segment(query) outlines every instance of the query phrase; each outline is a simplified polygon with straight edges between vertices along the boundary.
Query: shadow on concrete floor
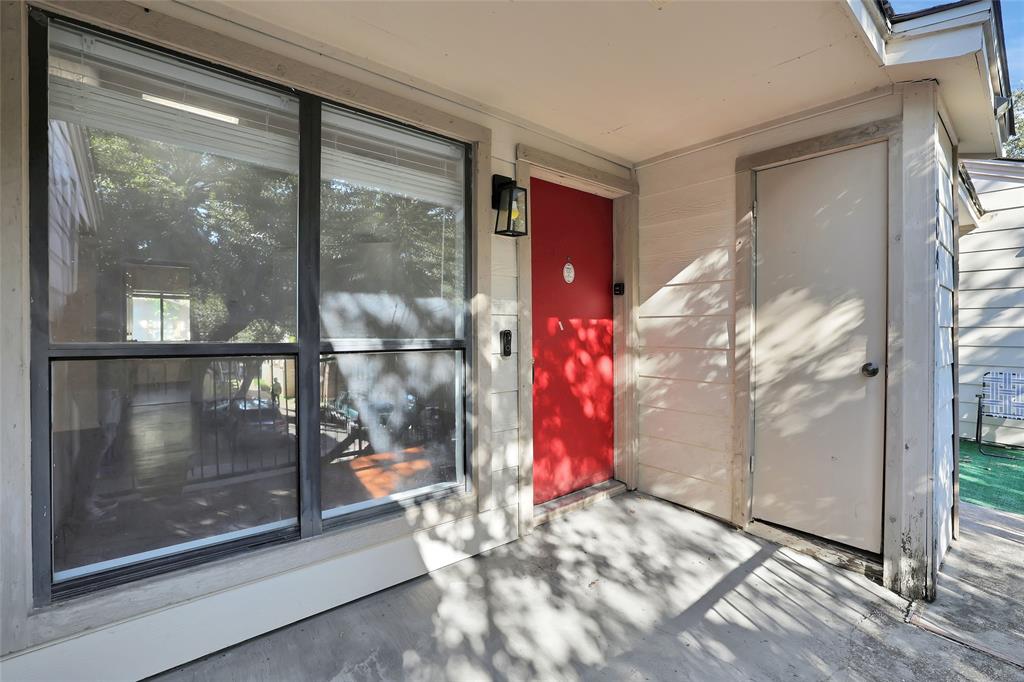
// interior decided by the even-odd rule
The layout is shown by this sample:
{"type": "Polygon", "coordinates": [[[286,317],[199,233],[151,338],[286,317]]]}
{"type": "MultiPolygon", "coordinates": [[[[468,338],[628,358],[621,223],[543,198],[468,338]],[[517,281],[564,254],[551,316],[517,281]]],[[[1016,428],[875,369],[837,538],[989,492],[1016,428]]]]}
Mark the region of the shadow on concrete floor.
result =
{"type": "Polygon", "coordinates": [[[475,680],[498,679],[588,680],[857,679],[880,680],[1020,680],[1021,669],[905,623],[907,603],[865,578],[825,565],[807,556],[748,535],[688,510],[638,494],[627,494],[558,519],[524,539],[260,637],[169,672],[162,680],[475,680]]]}
{"type": "Polygon", "coordinates": [[[1024,516],[962,503],[960,509],[960,537],[951,547],[940,570],[937,599],[931,603],[915,603],[911,616],[912,622],[941,633],[950,638],[1017,664],[1021,667],[1020,676],[1024,679],[1024,575],[1024,516]]]}

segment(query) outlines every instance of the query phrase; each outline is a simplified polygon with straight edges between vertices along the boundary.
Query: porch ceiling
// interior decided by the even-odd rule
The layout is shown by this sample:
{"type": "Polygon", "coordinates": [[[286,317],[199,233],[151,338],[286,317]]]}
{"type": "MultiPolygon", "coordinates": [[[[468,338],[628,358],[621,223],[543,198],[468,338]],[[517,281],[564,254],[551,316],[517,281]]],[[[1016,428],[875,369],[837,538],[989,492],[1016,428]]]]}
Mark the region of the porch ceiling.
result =
{"type": "Polygon", "coordinates": [[[876,64],[839,2],[621,2],[617,3],[363,2],[259,2],[248,0],[202,3],[203,10],[323,53],[382,72],[404,82],[442,90],[494,112],[502,112],[543,127],[613,159],[634,162],[890,83],[885,71],[876,64]]]}

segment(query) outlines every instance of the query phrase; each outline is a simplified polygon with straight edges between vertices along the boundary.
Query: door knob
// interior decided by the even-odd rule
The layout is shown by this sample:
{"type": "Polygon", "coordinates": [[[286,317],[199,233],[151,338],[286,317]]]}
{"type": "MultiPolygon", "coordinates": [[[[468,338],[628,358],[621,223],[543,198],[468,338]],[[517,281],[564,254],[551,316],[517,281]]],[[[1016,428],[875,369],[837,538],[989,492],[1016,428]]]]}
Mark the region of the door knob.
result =
{"type": "Polygon", "coordinates": [[[864,376],[869,378],[877,376],[879,372],[879,368],[878,365],[872,362],[864,363],[861,368],[861,372],[864,376]]]}

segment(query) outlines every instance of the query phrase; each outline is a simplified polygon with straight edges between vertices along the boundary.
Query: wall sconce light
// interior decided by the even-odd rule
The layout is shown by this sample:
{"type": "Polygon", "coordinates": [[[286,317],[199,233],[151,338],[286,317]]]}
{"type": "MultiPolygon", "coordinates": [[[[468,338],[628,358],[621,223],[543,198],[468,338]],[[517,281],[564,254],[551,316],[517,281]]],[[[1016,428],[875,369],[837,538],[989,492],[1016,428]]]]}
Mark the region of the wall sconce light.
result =
{"type": "Polygon", "coordinates": [[[492,175],[492,208],[497,210],[495,234],[514,237],[526,236],[528,232],[527,207],[527,190],[522,187],[518,187],[513,179],[505,176],[492,175]]]}

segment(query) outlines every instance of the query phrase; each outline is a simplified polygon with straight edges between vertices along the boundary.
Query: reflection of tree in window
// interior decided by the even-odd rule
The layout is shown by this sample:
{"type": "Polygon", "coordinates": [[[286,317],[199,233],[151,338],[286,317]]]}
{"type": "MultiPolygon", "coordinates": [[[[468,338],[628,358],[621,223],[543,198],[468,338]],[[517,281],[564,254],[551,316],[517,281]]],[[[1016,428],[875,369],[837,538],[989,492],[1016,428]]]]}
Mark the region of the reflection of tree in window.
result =
{"type": "MultiPolygon", "coordinates": [[[[294,335],[294,300],[297,178],[291,174],[205,152],[90,128],[89,139],[94,162],[96,186],[105,219],[99,231],[82,249],[101,290],[123,260],[152,260],[181,263],[192,273],[187,291],[162,292],[164,340],[241,341],[285,341],[294,335]],[[169,320],[180,337],[184,308],[188,307],[188,332],[184,339],[166,337],[169,320]]],[[[109,341],[111,323],[118,318],[109,295],[97,299],[96,334],[109,341]]],[[[155,293],[143,286],[137,290],[141,293],[155,293]]]]}
{"type": "Polygon", "coordinates": [[[322,335],[327,338],[461,338],[465,296],[464,147],[392,125],[371,124],[364,116],[325,106],[323,113],[321,207],[321,295],[322,335]]]}
{"type": "Polygon", "coordinates": [[[323,269],[329,273],[338,273],[337,289],[345,285],[355,290],[370,291],[407,290],[449,299],[462,297],[464,282],[461,271],[463,265],[461,225],[456,220],[453,209],[397,195],[352,186],[338,180],[324,182],[322,222],[325,226],[322,247],[323,269]],[[342,278],[342,272],[352,273],[350,278],[342,278]],[[372,262],[367,262],[361,256],[369,256],[372,262]]]}
{"type": "MultiPolygon", "coordinates": [[[[104,131],[88,131],[95,166],[96,182],[104,219],[100,229],[83,246],[82,260],[89,260],[98,277],[116,271],[122,258],[186,262],[193,275],[189,299],[191,340],[222,341],[284,341],[294,334],[294,265],[297,177],[220,156],[104,131]]],[[[324,291],[367,292],[417,305],[417,336],[453,336],[452,306],[461,306],[464,293],[464,225],[453,208],[331,179],[322,185],[322,268],[324,291]]],[[[97,297],[96,334],[102,334],[115,313],[103,307],[107,297],[97,297]]],[[[383,330],[367,329],[357,336],[406,336],[383,330]]]]}

